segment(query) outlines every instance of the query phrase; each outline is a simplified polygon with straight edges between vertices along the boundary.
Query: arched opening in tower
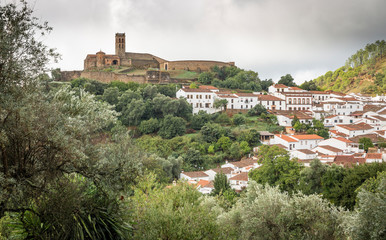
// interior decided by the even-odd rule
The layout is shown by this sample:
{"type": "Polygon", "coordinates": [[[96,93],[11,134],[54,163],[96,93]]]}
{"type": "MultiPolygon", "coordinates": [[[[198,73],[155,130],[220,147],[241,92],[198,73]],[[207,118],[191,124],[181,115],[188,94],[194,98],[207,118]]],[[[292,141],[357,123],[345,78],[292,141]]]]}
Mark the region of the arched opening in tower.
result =
{"type": "Polygon", "coordinates": [[[113,60],[112,65],[117,65],[118,63],[118,61],[117,60],[113,60]]]}

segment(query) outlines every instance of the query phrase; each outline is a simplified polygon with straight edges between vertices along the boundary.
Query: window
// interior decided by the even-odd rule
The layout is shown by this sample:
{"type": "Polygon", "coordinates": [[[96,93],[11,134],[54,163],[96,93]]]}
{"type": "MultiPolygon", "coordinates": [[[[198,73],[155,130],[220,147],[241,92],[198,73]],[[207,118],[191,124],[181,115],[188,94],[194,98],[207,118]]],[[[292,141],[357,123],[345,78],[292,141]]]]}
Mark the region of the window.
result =
{"type": "Polygon", "coordinates": [[[290,97],[288,100],[289,105],[290,104],[292,104],[292,99],[290,97]]]}
{"type": "Polygon", "coordinates": [[[302,98],[302,104],[305,104],[305,98],[302,98]]]}
{"type": "Polygon", "coordinates": [[[205,106],[205,108],[210,108],[210,103],[206,103],[205,106]]]}
{"type": "Polygon", "coordinates": [[[231,106],[231,109],[234,109],[233,103],[231,106]]]}
{"type": "Polygon", "coordinates": [[[243,109],[243,105],[241,105],[241,109],[243,109]]]}
{"type": "Polygon", "coordinates": [[[199,99],[199,95],[196,95],[196,99],[199,99]]]}
{"type": "Polygon", "coordinates": [[[235,102],[234,101],[234,99],[231,99],[231,103],[235,102]]]}
{"type": "Polygon", "coordinates": [[[200,108],[202,108],[202,103],[200,103],[200,108]]]}

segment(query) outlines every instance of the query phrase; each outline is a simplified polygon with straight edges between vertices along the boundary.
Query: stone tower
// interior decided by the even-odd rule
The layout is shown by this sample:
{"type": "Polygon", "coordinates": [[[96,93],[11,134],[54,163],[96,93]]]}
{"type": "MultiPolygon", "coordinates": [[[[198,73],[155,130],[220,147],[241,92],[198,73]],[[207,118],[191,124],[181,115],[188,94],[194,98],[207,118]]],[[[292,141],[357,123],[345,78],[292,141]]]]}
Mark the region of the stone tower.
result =
{"type": "Polygon", "coordinates": [[[125,51],[126,53],[125,46],[125,33],[116,33],[115,38],[115,55],[117,55],[122,58],[123,57],[125,56],[125,51]]]}

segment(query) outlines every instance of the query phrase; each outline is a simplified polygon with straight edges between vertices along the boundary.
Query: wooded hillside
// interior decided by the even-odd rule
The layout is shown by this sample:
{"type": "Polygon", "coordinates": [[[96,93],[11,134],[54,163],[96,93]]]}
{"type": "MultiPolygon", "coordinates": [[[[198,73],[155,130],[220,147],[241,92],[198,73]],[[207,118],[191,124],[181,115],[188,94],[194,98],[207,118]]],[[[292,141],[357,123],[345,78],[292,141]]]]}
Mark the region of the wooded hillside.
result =
{"type": "Polygon", "coordinates": [[[386,59],[385,55],[386,49],[386,44],[385,40],[379,41],[379,40],[374,43],[367,44],[365,48],[359,50],[348,59],[345,65],[334,71],[329,71],[325,74],[313,80],[314,83],[323,90],[332,90],[346,93],[351,92],[370,94],[380,94],[386,92],[386,59]]]}

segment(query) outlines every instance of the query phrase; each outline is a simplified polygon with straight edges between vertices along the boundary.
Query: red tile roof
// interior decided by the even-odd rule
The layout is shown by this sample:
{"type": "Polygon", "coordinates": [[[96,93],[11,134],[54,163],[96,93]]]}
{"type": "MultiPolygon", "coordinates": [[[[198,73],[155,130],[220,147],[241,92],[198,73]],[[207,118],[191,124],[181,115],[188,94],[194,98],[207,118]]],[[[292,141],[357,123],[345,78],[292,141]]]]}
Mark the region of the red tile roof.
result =
{"type": "Polygon", "coordinates": [[[248,181],[248,172],[243,172],[239,174],[234,176],[235,177],[230,178],[229,180],[244,181],[248,181]]]}
{"type": "Polygon", "coordinates": [[[240,97],[258,97],[258,95],[257,94],[249,93],[236,93],[234,94],[240,97]]]}
{"type": "Polygon", "coordinates": [[[368,130],[374,128],[370,125],[365,123],[358,123],[360,124],[355,124],[341,125],[337,125],[337,126],[348,130],[351,131],[368,130]]]}
{"type": "Polygon", "coordinates": [[[345,137],[349,137],[349,135],[339,132],[336,130],[330,130],[328,131],[336,135],[341,136],[345,138],[345,137]]]}
{"type": "Polygon", "coordinates": [[[357,164],[365,163],[365,159],[359,158],[354,158],[354,156],[352,155],[337,155],[334,159],[333,163],[340,165],[342,165],[346,167],[350,167],[357,164]]]}
{"type": "Polygon", "coordinates": [[[210,94],[211,90],[207,89],[197,89],[185,88],[181,88],[182,91],[187,92],[200,92],[207,93],[209,92],[210,94]]]}
{"type": "Polygon", "coordinates": [[[286,135],[278,134],[274,135],[288,142],[297,142],[298,140],[292,138],[286,135]]]}
{"type": "Polygon", "coordinates": [[[298,87],[289,87],[290,90],[304,90],[298,87]]]}
{"type": "Polygon", "coordinates": [[[219,89],[215,87],[210,85],[201,85],[200,84],[199,89],[206,89],[213,90],[217,90],[219,89]]]}
{"type": "Polygon", "coordinates": [[[219,168],[209,169],[217,173],[230,174],[232,174],[230,173],[234,170],[233,169],[229,167],[225,167],[223,168],[219,168]]]}
{"type": "Polygon", "coordinates": [[[309,93],[316,94],[323,94],[328,95],[329,93],[322,91],[309,91],[309,93]]]}
{"type": "Polygon", "coordinates": [[[367,159],[382,159],[382,153],[367,153],[366,158],[367,159]]]}
{"type": "Polygon", "coordinates": [[[298,149],[297,151],[307,154],[316,154],[316,153],[310,150],[306,149],[298,149]]]}
{"type": "Polygon", "coordinates": [[[197,184],[197,188],[198,186],[203,187],[214,188],[214,185],[213,181],[210,181],[201,179],[197,184]]]}
{"type": "Polygon", "coordinates": [[[339,153],[339,152],[343,152],[343,150],[337,148],[327,145],[320,145],[322,146],[318,146],[318,147],[326,149],[332,152],[339,153]]]}
{"type": "Polygon", "coordinates": [[[353,143],[353,142],[345,138],[341,137],[337,137],[334,139],[336,139],[343,142],[349,143],[353,143]]]}
{"type": "Polygon", "coordinates": [[[291,137],[295,138],[299,140],[323,140],[324,138],[319,136],[315,134],[305,134],[303,135],[292,135],[291,137]]]}
{"type": "Polygon", "coordinates": [[[282,84],[274,84],[273,86],[276,88],[288,88],[286,85],[282,84]]]}
{"type": "Polygon", "coordinates": [[[258,95],[258,99],[261,101],[286,101],[284,100],[279,98],[271,95],[258,95]]]}
{"type": "Polygon", "coordinates": [[[183,172],[181,173],[189,177],[193,178],[204,177],[208,177],[208,175],[202,171],[197,171],[193,172],[183,172]]]}

